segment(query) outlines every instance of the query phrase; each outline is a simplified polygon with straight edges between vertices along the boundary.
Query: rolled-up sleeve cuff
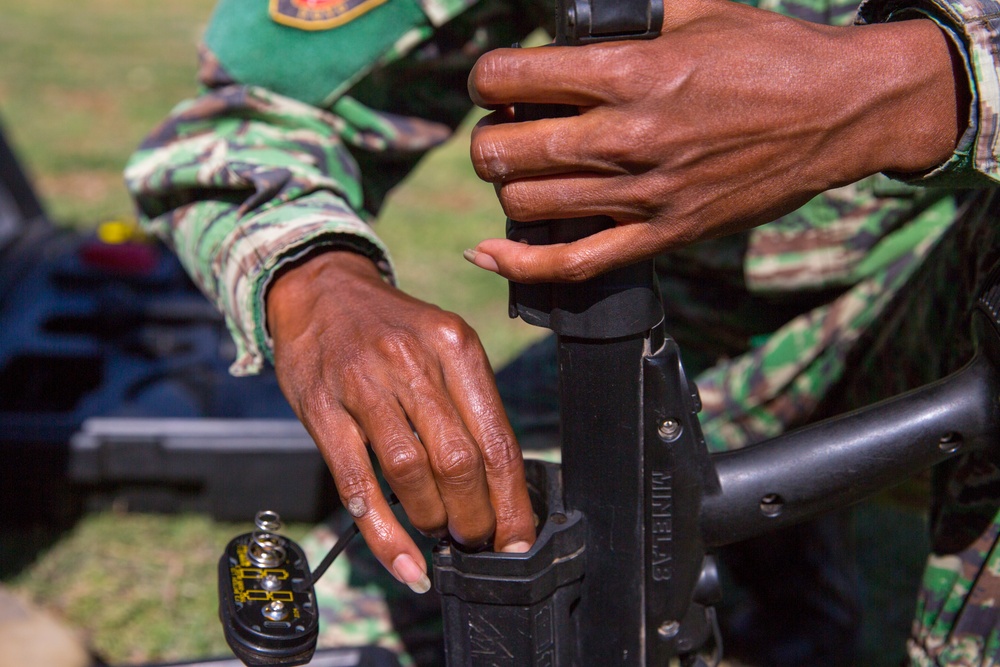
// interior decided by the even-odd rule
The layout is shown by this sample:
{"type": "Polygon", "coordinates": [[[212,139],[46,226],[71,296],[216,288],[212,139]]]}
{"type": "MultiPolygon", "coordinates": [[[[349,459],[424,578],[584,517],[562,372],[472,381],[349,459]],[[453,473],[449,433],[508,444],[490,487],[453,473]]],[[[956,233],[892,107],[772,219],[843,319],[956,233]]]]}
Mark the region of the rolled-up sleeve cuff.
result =
{"type": "Polygon", "coordinates": [[[394,273],[388,250],[367,224],[354,214],[338,205],[337,198],[327,193],[315,193],[292,203],[263,212],[234,231],[226,252],[219,255],[217,268],[222,274],[221,283],[230,287],[230,292],[222,297],[229,303],[223,304],[227,323],[237,347],[237,356],[230,368],[231,374],[240,376],[258,373],[266,360],[273,362],[272,341],[266,326],[265,298],[271,281],[284,266],[325,248],[342,248],[367,256],[376,264],[387,281],[394,282],[394,273]]]}
{"type": "Polygon", "coordinates": [[[954,43],[964,61],[971,98],[968,128],[959,141],[955,151],[948,161],[934,169],[920,174],[889,174],[895,178],[926,186],[975,187],[994,185],[1000,180],[997,158],[997,150],[1000,138],[1000,59],[996,52],[996,32],[1000,25],[1000,2],[992,0],[866,0],[859,8],[857,24],[871,24],[924,17],[933,20],[954,43]]]}

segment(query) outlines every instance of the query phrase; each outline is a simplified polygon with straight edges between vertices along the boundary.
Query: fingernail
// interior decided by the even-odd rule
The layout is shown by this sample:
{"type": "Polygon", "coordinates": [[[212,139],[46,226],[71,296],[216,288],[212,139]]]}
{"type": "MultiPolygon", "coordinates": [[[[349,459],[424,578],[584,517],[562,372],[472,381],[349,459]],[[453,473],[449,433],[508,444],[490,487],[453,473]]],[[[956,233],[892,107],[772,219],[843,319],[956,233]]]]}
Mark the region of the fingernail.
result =
{"type": "Polygon", "coordinates": [[[477,251],[472,249],[468,249],[463,252],[463,257],[468,261],[481,268],[497,273],[499,272],[499,268],[495,260],[492,256],[477,251]]]}
{"type": "Polygon", "coordinates": [[[516,541],[508,544],[501,549],[501,552],[508,553],[524,553],[528,551],[531,545],[525,541],[516,541]]]}
{"type": "Polygon", "coordinates": [[[423,594],[429,591],[431,587],[430,581],[427,575],[417,564],[412,557],[406,554],[400,554],[393,562],[392,566],[397,578],[409,586],[410,589],[419,594],[423,594]]]}

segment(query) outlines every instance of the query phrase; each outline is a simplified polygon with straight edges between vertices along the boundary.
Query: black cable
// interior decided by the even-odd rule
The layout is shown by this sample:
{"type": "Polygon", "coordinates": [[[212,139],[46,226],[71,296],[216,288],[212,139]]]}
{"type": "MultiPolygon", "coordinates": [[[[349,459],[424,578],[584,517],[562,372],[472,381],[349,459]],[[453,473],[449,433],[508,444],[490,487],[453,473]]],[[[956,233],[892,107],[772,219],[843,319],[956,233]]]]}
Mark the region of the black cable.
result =
{"type": "MultiPolygon", "coordinates": [[[[352,523],[334,545],[329,552],[320,563],[312,572],[309,578],[302,587],[307,588],[314,586],[317,581],[322,577],[333,562],[346,548],[352,539],[359,533],[359,529],[356,523],[352,523]]],[[[400,500],[392,493],[388,499],[390,507],[397,505],[400,500]]]]}
{"type": "Polygon", "coordinates": [[[715,607],[709,607],[705,610],[709,616],[711,622],[715,644],[713,655],[713,659],[711,667],[719,667],[723,658],[724,650],[723,639],[717,612],[715,607]]]}
{"type": "Polygon", "coordinates": [[[356,524],[352,523],[343,536],[340,537],[330,551],[316,568],[312,572],[305,585],[305,588],[312,587],[323,575],[339,554],[344,551],[353,537],[358,534],[359,530],[356,524]]]}

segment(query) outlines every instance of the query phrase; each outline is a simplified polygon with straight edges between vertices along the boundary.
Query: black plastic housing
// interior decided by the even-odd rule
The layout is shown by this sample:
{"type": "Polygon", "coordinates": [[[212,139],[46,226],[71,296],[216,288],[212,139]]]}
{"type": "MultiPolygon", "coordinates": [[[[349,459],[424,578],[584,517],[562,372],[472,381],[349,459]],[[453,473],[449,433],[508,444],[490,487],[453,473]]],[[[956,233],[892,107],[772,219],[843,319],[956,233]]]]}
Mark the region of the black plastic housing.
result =
{"type": "Polygon", "coordinates": [[[566,510],[562,500],[562,488],[558,465],[527,460],[526,470],[534,507],[542,522],[536,543],[528,553],[506,554],[490,552],[466,553],[450,544],[441,544],[434,553],[435,586],[442,598],[447,664],[489,667],[569,666],[575,664],[578,647],[578,623],[572,612],[578,600],[584,569],[585,524],[579,512],[566,510]]]}
{"type": "Polygon", "coordinates": [[[557,24],[557,42],[572,45],[630,39],[650,39],[660,35],[663,19],[663,3],[646,0],[557,0],[556,12],[557,24]]]}
{"type": "Polygon", "coordinates": [[[253,533],[246,533],[231,540],[219,562],[219,613],[227,642],[235,654],[249,667],[278,666],[290,667],[308,663],[313,656],[318,636],[318,611],[313,587],[306,585],[310,572],[305,554],[296,543],[284,537],[286,556],[284,561],[274,567],[264,568],[253,563],[248,556],[249,547],[254,538],[253,533]],[[290,608],[288,619],[270,620],[264,615],[265,606],[278,599],[290,608]],[[272,573],[281,583],[275,590],[266,590],[259,584],[263,577],[272,573]]]}
{"type": "Polygon", "coordinates": [[[86,496],[87,509],[100,509],[125,504],[130,510],[146,512],[204,512],[219,520],[240,521],[263,506],[277,510],[288,521],[318,521],[335,508],[337,502],[331,477],[314,443],[298,419],[117,418],[89,418],[71,439],[67,475],[86,496]]]}

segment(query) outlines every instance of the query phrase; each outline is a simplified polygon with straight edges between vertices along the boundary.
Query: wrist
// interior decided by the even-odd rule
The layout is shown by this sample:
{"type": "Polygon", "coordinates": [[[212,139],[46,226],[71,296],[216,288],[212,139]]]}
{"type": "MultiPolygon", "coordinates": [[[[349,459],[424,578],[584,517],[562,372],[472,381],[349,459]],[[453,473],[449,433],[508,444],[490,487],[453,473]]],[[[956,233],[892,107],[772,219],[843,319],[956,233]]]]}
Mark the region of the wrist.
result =
{"type": "Polygon", "coordinates": [[[970,97],[963,59],[949,36],[930,19],[916,19],[848,29],[857,43],[853,45],[863,60],[856,75],[863,94],[870,95],[861,128],[864,136],[853,146],[865,148],[871,163],[868,167],[869,173],[886,172],[912,174],[930,170],[946,162],[952,155],[968,124],[970,97]]]}
{"type": "Polygon", "coordinates": [[[305,319],[302,313],[312,313],[320,295],[331,295],[336,292],[342,293],[345,299],[362,284],[383,283],[383,277],[375,262],[363,255],[349,250],[331,249],[311,256],[285,268],[274,278],[265,299],[267,325],[272,338],[276,338],[279,331],[285,331],[284,324],[305,319]]]}

